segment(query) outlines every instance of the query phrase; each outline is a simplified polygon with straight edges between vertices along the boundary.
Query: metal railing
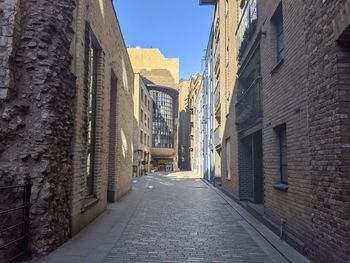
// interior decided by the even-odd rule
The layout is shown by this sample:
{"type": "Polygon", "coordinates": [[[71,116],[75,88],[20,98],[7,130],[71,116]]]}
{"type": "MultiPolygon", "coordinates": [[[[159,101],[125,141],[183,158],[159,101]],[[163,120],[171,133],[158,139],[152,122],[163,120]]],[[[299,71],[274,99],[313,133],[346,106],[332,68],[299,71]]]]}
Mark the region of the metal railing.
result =
{"type": "Polygon", "coordinates": [[[0,238],[4,241],[0,248],[1,256],[0,254],[0,259],[7,263],[19,261],[29,255],[29,237],[30,215],[30,200],[32,183],[31,183],[30,178],[25,178],[24,184],[12,186],[0,187],[0,196],[4,197],[7,195],[11,204],[14,203],[16,204],[16,200],[11,200],[16,194],[21,195],[21,204],[10,208],[10,204],[7,204],[5,210],[4,207],[0,207],[0,216],[1,220],[0,233],[0,238]],[[5,225],[5,221],[9,221],[11,225],[5,225]]]}
{"type": "Polygon", "coordinates": [[[214,146],[217,147],[221,145],[220,129],[220,124],[214,131],[214,146]]]}
{"type": "Polygon", "coordinates": [[[257,7],[256,0],[248,0],[245,6],[236,31],[236,39],[238,54],[238,58],[240,58],[246,47],[247,43],[255,30],[257,25],[257,7]]]}
{"type": "Polygon", "coordinates": [[[214,95],[214,102],[215,110],[219,107],[220,103],[220,84],[219,82],[215,90],[214,95]]]}
{"type": "Polygon", "coordinates": [[[214,32],[214,34],[216,42],[218,42],[220,31],[220,18],[219,16],[216,20],[214,32]]]}
{"type": "Polygon", "coordinates": [[[255,79],[249,88],[245,90],[241,96],[237,97],[236,110],[236,125],[238,126],[238,130],[243,130],[248,128],[252,126],[259,121],[262,117],[261,94],[261,77],[255,79]]]}
{"type": "Polygon", "coordinates": [[[217,50],[214,60],[215,61],[214,64],[215,62],[214,68],[214,72],[217,74],[220,67],[220,54],[219,50],[217,50]]]}

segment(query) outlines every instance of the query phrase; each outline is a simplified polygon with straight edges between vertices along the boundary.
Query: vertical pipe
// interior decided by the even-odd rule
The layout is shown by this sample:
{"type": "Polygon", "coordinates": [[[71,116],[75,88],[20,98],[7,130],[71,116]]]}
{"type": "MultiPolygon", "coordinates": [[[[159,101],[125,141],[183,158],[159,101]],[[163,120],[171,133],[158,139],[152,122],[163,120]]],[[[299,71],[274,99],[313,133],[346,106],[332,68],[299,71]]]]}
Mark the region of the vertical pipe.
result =
{"type": "Polygon", "coordinates": [[[29,237],[30,217],[30,209],[31,205],[30,201],[31,193],[31,189],[32,185],[30,177],[26,177],[24,180],[24,197],[23,199],[25,207],[24,210],[24,215],[23,220],[24,218],[24,224],[22,228],[24,237],[23,242],[23,247],[25,255],[25,257],[30,257],[29,244],[29,237]]]}

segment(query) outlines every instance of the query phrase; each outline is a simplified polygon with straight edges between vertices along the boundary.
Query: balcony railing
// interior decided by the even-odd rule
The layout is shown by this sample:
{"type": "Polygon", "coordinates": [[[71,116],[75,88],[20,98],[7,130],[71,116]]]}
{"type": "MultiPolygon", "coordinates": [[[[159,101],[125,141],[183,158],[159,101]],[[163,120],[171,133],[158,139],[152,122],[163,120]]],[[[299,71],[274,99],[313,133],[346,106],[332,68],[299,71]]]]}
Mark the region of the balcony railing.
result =
{"type": "Polygon", "coordinates": [[[214,146],[217,148],[219,148],[221,145],[220,128],[220,126],[219,126],[215,129],[214,134],[214,146]]]}
{"type": "Polygon", "coordinates": [[[218,46],[217,51],[215,55],[214,62],[215,63],[214,68],[214,72],[217,73],[219,68],[220,68],[220,53],[218,49],[220,48],[218,46]]]}
{"type": "Polygon", "coordinates": [[[243,11],[240,21],[237,28],[236,35],[237,46],[238,54],[238,60],[240,61],[246,48],[248,44],[250,39],[255,31],[257,26],[257,9],[256,0],[248,0],[245,5],[243,11]]]}
{"type": "Polygon", "coordinates": [[[216,87],[214,94],[214,102],[215,110],[217,110],[219,108],[220,104],[220,83],[218,83],[218,85],[216,87]]]}
{"type": "Polygon", "coordinates": [[[216,20],[215,28],[214,30],[214,34],[216,42],[218,42],[219,37],[220,33],[220,20],[219,16],[216,20]]]}
{"type": "Polygon", "coordinates": [[[242,130],[247,129],[253,126],[257,123],[261,121],[262,117],[261,96],[261,78],[259,77],[253,82],[249,88],[245,90],[241,96],[237,97],[236,112],[236,123],[238,130],[242,130]]]}

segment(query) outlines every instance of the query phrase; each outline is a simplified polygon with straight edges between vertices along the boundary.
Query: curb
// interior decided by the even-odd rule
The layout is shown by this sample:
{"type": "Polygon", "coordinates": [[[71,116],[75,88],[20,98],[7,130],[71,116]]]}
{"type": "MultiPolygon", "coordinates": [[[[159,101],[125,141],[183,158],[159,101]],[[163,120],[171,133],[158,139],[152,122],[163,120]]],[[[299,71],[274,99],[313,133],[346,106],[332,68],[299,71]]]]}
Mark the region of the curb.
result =
{"type": "Polygon", "coordinates": [[[230,197],[214,186],[208,182],[206,180],[202,179],[203,182],[214,191],[225,201],[229,204],[232,209],[233,209],[252,227],[274,248],[288,261],[294,263],[308,263],[311,261],[305,257],[293,248],[287,243],[281,239],[267,227],[259,221],[252,215],[237,203],[233,201],[230,197]]]}

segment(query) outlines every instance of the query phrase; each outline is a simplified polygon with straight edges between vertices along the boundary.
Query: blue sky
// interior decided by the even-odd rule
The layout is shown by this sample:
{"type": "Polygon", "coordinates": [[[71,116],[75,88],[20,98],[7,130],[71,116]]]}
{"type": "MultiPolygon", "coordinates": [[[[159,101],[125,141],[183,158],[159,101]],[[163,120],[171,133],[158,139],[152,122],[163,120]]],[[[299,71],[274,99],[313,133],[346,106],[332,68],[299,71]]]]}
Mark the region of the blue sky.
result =
{"type": "Polygon", "coordinates": [[[124,37],[127,46],[138,46],[146,48],[159,48],[165,56],[171,58],[176,57],[180,58],[180,78],[188,79],[191,74],[202,71],[202,60],[207,44],[211,27],[212,13],[212,6],[199,6],[199,0],[113,0],[124,37]]]}

